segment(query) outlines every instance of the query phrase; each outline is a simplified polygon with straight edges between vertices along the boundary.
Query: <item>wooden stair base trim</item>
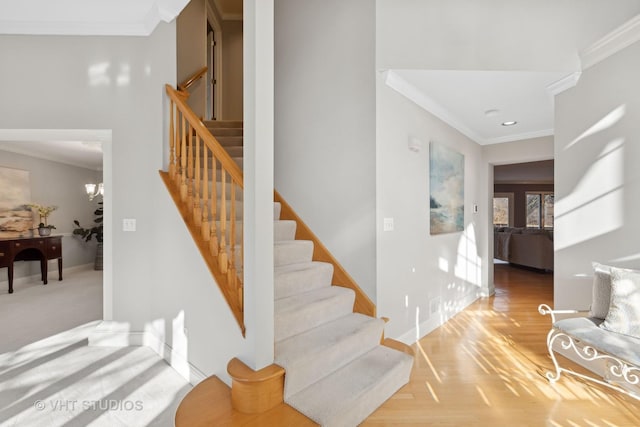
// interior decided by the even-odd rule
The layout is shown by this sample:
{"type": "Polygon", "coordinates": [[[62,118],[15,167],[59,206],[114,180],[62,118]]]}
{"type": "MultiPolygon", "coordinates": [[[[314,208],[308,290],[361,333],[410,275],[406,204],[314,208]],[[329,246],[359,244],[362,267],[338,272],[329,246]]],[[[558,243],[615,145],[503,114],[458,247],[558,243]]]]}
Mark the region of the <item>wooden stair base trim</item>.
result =
{"type": "Polygon", "coordinates": [[[317,426],[317,424],[293,408],[283,403],[268,411],[261,414],[244,414],[234,410],[231,401],[231,389],[216,376],[211,376],[198,384],[182,399],[176,411],[175,422],[175,427],[201,427],[222,426],[235,427],[270,426],[303,427],[317,426]]]}
{"type": "Polygon", "coordinates": [[[160,170],[159,173],[190,233],[194,242],[198,248],[202,257],[214,278],[237,322],[244,338],[246,331],[240,302],[237,293],[232,290],[228,283],[227,274],[223,274],[218,267],[218,259],[211,254],[209,248],[209,242],[202,239],[201,232],[201,228],[197,226],[193,220],[193,215],[187,209],[181,199],[180,194],[173,183],[168,172],[160,170]]]}
{"type": "Polygon", "coordinates": [[[352,289],[356,295],[354,306],[354,311],[363,314],[376,318],[376,306],[334,257],[318,238],[277,191],[274,191],[274,200],[281,204],[280,220],[294,220],[297,224],[295,240],[307,240],[312,241],[314,245],[313,260],[330,263],[334,266],[334,270],[332,284],[352,289]]]}
{"type": "Polygon", "coordinates": [[[284,383],[285,370],[280,366],[273,364],[257,371],[253,370],[236,357],[229,362],[227,368],[227,372],[232,377],[231,399],[233,408],[242,413],[252,414],[265,412],[283,403],[284,383]]]}
{"type": "Polygon", "coordinates": [[[413,357],[416,355],[412,347],[406,344],[396,340],[390,338],[386,338],[382,341],[382,345],[396,350],[407,354],[413,357]]]}

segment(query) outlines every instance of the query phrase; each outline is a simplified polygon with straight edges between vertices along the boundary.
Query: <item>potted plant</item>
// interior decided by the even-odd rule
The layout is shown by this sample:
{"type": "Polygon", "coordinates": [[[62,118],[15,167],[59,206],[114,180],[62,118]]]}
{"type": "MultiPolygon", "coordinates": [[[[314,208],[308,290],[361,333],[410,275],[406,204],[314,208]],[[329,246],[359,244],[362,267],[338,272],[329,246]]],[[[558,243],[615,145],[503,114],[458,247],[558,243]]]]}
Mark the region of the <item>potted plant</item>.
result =
{"type": "Polygon", "coordinates": [[[103,202],[99,202],[99,207],[94,212],[95,217],[93,226],[89,228],[85,228],[81,226],[78,220],[73,221],[76,228],[73,230],[73,234],[81,237],[85,242],[89,242],[94,236],[97,242],[97,247],[95,263],[95,270],[103,270],[103,205],[102,207],[103,202]]]}
{"type": "Polygon", "coordinates": [[[51,230],[56,228],[54,225],[48,224],[48,217],[51,213],[57,209],[57,206],[46,206],[38,204],[33,203],[28,205],[32,209],[34,209],[38,212],[40,221],[37,229],[40,236],[48,236],[51,234],[51,230]]]}

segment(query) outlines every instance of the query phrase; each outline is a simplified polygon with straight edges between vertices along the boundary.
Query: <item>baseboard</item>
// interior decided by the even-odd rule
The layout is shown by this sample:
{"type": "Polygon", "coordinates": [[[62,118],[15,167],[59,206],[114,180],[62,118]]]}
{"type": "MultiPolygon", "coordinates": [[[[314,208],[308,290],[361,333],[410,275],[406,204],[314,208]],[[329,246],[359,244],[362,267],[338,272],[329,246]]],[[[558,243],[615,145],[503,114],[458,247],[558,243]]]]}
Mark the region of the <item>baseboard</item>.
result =
{"type": "MultiPolygon", "coordinates": [[[[37,274],[29,275],[30,276],[14,277],[13,282],[14,286],[37,282],[41,282],[41,276],[39,272],[37,274]]],[[[63,267],[63,278],[66,273],[70,273],[80,271],[94,270],[94,262],[91,263],[68,267],[63,267]]],[[[57,260],[53,259],[48,262],[55,265],[55,268],[52,267],[48,270],[50,274],[53,270],[56,275],[56,281],[57,279],[57,260]]],[[[8,278],[0,280],[0,286],[8,285],[8,278]]]]}
{"type": "Polygon", "coordinates": [[[194,365],[190,363],[184,355],[176,351],[159,337],[153,330],[149,329],[142,331],[130,331],[127,323],[123,322],[107,321],[102,321],[90,335],[88,340],[90,346],[115,347],[142,346],[148,347],[157,354],[180,375],[184,378],[191,384],[195,386],[208,377],[194,365]]]}
{"type": "Polygon", "coordinates": [[[440,311],[431,315],[429,318],[410,330],[398,337],[391,337],[410,346],[434,330],[443,325],[449,320],[474,302],[480,298],[476,293],[468,295],[459,301],[456,301],[457,311],[449,313],[442,312],[442,306],[440,311]]]}

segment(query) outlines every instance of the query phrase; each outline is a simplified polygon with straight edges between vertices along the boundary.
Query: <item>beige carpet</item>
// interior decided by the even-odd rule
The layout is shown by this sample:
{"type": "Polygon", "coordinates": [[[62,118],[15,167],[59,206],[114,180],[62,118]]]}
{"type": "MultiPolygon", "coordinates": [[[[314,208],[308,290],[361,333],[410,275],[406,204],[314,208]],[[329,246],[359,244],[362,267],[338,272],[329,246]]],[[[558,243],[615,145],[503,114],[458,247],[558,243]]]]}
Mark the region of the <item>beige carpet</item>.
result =
{"type": "MultiPolygon", "coordinates": [[[[57,270],[49,272],[47,285],[43,285],[38,277],[22,278],[14,282],[14,294],[8,294],[7,281],[0,282],[0,326],[2,330],[0,341],[0,353],[16,350],[28,344],[91,321],[102,319],[102,272],[87,268],[72,268],[63,271],[63,281],[58,281],[57,270]]],[[[6,269],[0,269],[1,278],[6,279],[6,269]]]]}
{"type": "Polygon", "coordinates": [[[151,350],[145,347],[89,347],[86,340],[102,316],[102,281],[101,272],[72,270],[64,275],[64,281],[50,280],[46,287],[37,281],[16,284],[14,294],[8,295],[6,287],[0,290],[0,349],[0,426],[12,427],[151,426],[172,426],[176,408],[182,398],[192,387],[151,350]]]}

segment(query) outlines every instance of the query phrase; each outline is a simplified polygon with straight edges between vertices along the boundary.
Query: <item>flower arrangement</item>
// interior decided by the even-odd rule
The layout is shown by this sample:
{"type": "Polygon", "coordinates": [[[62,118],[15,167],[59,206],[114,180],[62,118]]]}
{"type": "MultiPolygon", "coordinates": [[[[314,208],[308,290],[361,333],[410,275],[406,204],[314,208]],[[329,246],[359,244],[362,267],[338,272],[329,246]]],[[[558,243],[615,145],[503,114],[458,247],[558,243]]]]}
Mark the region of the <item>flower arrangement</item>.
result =
{"type": "Polygon", "coordinates": [[[47,225],[47,219],[50,214],[58,208],[57,206],[46,206],[38,204],[33,203],[28,205],[30,208],[36,210],[39,215],[40,224],[39,224],[38,228],[45,228],[54,229],[57,228],[53,225],[47,225]]]}

